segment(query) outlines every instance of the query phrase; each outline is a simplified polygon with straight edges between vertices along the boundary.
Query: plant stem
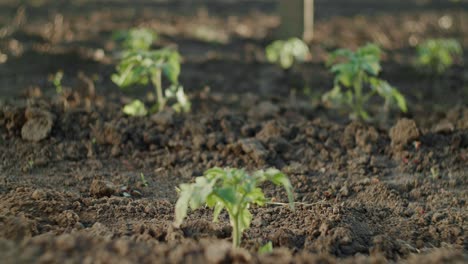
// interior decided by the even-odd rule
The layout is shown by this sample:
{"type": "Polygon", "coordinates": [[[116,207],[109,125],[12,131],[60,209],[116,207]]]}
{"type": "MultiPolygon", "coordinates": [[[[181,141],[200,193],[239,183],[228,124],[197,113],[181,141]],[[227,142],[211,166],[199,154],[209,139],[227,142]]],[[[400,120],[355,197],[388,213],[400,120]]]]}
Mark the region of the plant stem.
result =
{"type": "Polygon", "coordinates": [[[239,218],[238,214],[234,216],[233,217],[233,229],[232,234],[233,240],[232,244],[233,248],[237,248],[240,246],[241,238],[240,230],[239,225],[239,218]]]}
{"type": "Polygon", "coordinates": [[[354,83],[355,96],[354,101],[354,111],[356,115],[357,118],[362,119],[366,121],[368,120],[368,117],[364,109],[364,102],[365,102],[363,94],[363,78],[362,73],[359,73],[357,78],[355,82],[354,83]]]}
{"type": "Polygon", "coordinates": [[[162,110],[165,106],[166,101],[163,95],[162,86],[162,74],[161,70],[157,70],[155,74],[156,75],[152,77],[152,82],[156,89],[157,98],[158,110],[158,111],[162,110]]]}

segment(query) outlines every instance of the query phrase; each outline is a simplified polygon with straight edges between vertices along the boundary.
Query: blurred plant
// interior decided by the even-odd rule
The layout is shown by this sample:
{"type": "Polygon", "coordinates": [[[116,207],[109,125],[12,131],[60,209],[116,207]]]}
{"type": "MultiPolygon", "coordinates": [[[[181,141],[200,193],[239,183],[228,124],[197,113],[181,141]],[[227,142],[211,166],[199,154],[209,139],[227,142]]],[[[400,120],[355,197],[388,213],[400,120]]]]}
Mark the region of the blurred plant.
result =
{"type": "Polygon", "coordinates": [[[175,99],[176,103],[171,106],[178,112],[189,112],[191,105],[189,99],[185,94],[182,86],[179,84],[178,79],[180,72],[180,56],[178,52],[167,48],[162,48],[164,49],[147,51],[141,50],[134,50],[126,52],[122,60],[117,67],[117,73],[112,76],[112,81],[122,88],[137,84],[145,85],[151,82],[155,89],[157,98],[157,103],[151,108],[152,112],[161,111],[165,107],[167,102],[171,99],[175,99]],[[163,74],[171,84],[163,93],[162,80],[163,74]]]}
{"type": "Polygon", "coordinates": [[[417,50],[418,57],[417,58],[417,65],[430,74],[435,74],[440,75],[446,72],[454,63],[454,61],[457,57],[462,55],[462,46],[457,40],[453,39],[430,39],[418,45],[417,50]]]}
{"type": "Polygon", "coordinates": [[[4,64],[3,63],[7,62],[8,58],[8,55],[5,54],[0,51],[0,64],[4,64]]]}
{"type": "Polygon", "coordinates": [[[134,50],[143,50],[145,51],[149,50],[152,44],[157,38],[157,34],[153,31],[149,29],[143,28],[136,28],[126,31],[119,31],[113,34],[113,39],[118,42],[122,48],[127,51],[134,50]]]}
{"type": "Polygon", "coordinates": [[[196,178],[195,183],[189,184],[180,184],[179,197],[175,207],[175,226],[179,227],[183,221],[187,214],[189,207],[194,210],[199,208],[205,204],[209,207],[214,209],[213,221],[216,222],[223,209],[228,212],[230,223],[232,227],[233,247],[239,247],[241,242],[241,236],[243,231],[249,228],[252,220],[252,216],[249,210],[251,203],[263,206],[267,201],[263,193],[262,189],[257,186],[263,182],[270,181],[277,185],[282,185],[286,190],[291,208],[294,209],[292,185],[286,175],[275,169],[261,170],[257,171],[250,175],[241,169],[230,169],[215,168],[205,171],[204,176],[196,178]]]}
{"type": "Polygon", "coordinates": [[[381,50],[376,44],[369,44],[360,48],[356,52],[346,49],[340,49],[331,53],[327,62],[327,66],[331,67],[331,72],[335,74],[334,83],[334,88],[330,91],[323,95],[323,100],[330,103],[334,106],[347,106],[352,110],[351,119],[361,118],[364,120],[370,120],[370,115],[365,111],[365,106],[368,100],[376,94],[385,99],[385,108],[388,108],[391,103],[396,103],[402,112],[407,112],[407,106],[404,96],[395,88],[386,81],[377,77],[381,70],[380,60],[381,50]]]}
{"type": "Polygon", "coordinates": [[[273,245],[271,241],[270,241],[264,245],[263,246],[259,248],[258,253],[261,254],[265,254],[273,252],[273,245]]]}
{"type": "Polygon", "coordinates": [[[266,57],[269,62],[277,64],[285,70],[289,69],[293,66],[296,61],[301,62],[306,60],[310,53],[307,44],[300,39],[296,38],[292,38],[287,40],[279,40],[275,41],[266,47],[266,57]]]}
{"type": "Polygon", "coordinates": [[[149,185],[143,173],[140,173],[140,178],[143,185],[143,186],[148,187],[149,185]]]}
{"type": "Polygon", "coordinates": [[[133,116],[146,116],[148,112],[143,102],[139,100],[134,100],[130,103],[125,105],[123,109],[123,112],[128,115],[133,116]]]}
{"type": "Polygon", "coordinates": [[[62,94],[63,92],[62,80],[64,75],[63,73],[64,72],[60,70],[55,74],[50,77],[50,80],[51,82],[54,86],[57,94],[62,94]]]}

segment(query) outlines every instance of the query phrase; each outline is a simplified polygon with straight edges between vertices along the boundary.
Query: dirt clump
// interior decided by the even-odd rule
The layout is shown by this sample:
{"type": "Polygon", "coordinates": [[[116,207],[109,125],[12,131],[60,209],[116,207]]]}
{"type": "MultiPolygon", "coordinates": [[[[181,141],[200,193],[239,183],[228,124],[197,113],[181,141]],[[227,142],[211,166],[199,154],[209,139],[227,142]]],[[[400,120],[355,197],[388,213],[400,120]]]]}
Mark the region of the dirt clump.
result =
{"type": "Polygon", "coordinates": [[[399,150],[404,148],[404,146],[412,141],[417,139],[421,136],[418,128],[414,120],[403,118],[398,121],[390,130],[389,135],[391,139],[391,143],[393,148],[399,150]]]}
{"type": "Polygon", "coordinates": [[[109,197],[113,195],[117,192],[116,187],[113,183],[106,181],[95,179],[94,179],[91,184],[90,189],[90,193],[91,195],[99,198],[99,197],[103,197],[107,196],[109,197]]]}
{"type": "Polygon", "coordinates": [[[25,112],[26,123],[22,126],[21,132],[22,138],[27,141],[38,142],[47,138],[51,131],[54,123],[54,115],[49,111],[38,108],[27,108],[25,112]]]}

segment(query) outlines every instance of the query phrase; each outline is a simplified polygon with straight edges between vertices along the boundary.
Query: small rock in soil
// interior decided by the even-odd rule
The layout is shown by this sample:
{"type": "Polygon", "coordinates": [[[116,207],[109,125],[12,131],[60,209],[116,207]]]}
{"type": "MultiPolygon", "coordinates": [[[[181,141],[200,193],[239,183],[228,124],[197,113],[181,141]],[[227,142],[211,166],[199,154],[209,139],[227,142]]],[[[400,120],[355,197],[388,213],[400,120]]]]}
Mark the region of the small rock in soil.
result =
{"type": "Polygon", "coordinates": [[[434,126],[432,130],[433,130],[434,133],[450,133],[454,131],[455,127],[450,121],[445,119],[445,120],[440,121],[437,125],[434,126]]]}
{"type": "Polygon", "coordinates": [[[47,197],[47,193],[44,191],[40,189],[35,190],[32,194],[31,197],[31,198],[35,200],[45,200],[47,197]]]}
{"type": "Polygon", "coordinates": [[[240,248],[235,248],[230,250],[230,262],[233,263],[251,263],[252,261],[252,256],[246,249],[240,248]]]}
{"type": "Polygon", "coordinates": [[[18,215],[20,216],[15,217],[11,216],[1,219],[0,230],[0,236],[3,238],[12,239],[10,240],[20,241],[26,238],[30,238],[38,233],[38,230],[35,221],[29,219],[22,214],[18,215]]]}
{"type": "Polygon", "coordinates": [[[9,106],[7,106],[3,108],[3,115],[2,117],[4,125],[8,131],[19,131],[20,129],[24,124],[25,123],[24,108],[9,106]]]}
{"type": "Polygon", "coordinates": [[[227,255],[231,249],[231,245],[227,242],[225,241],[221,241],[221,242],[214,244],[210,244],[205,248],[204,253],[206,259],[208,263],[221,263],[225,262],[227,255]]]}
{"type": "Polygon", "coordinates": [[[403,118],[398,121],[395,126],[390,129],[389,137],[390,135],[392,147],[399,149],[402,149],[405,145],[414,140],[418,139],[420,135],[419,129],[418,129],[414,120],[403,118]]]}
{"type": "Polygon", "coordinates": [[[377,131],[374,127],[369,127],[359,122],[353,122],[346,126],[343,136],[341,139],[341,145],[349,148],[353,148],[357,146],[361,149],[368,153],[372,152],[372,150],[376,148],[375,143],[379,140],[379,135],[377,131]]]}
{"type": "Polygon", "coordinates": [[[23,126],[21,132],[22,138],[29,141],[38,142],[46,138],[50,133],[52,129],[54,118],[53,114],[45,110],[37,108],[27,108],[25,114],[27,122],[23,126]]]}
{"type": "Polygon", "coordinates": [[[249,110],[248,115],[253,118],[262,119],[275,116],[280,111],[280,107],[268,101],[265,101],[260,103],[249,110]]]}
{"type": "Polygon", "coordinates": [[[157,124],[158,125],[164,127],[166,127],[172,124],[173,122],[173,112],[169,111],[161,111],[151,116],[151,120],[157,124]]]}
{"type": "Polygon", "coordinates": [[[80,219],[78,215],[73,211],[69,210],[65,210],[65,211],[52,218],[53,219],[57,222],[59,226],[64,227],[69,227],[69,226],[73,227],[80,219]]]}
{"type": "Polygon", "coordinates": [[[76,245],[76,241],[74,237],[72,235],[68,234],[62,234],[56,238],[56,244],[58,249],[65,251],[70,251],[74,249],[76,245]]]}
{"type": "Polygon", "coordinates": [[[260,141],[256,139],[243,139],[239,141],[241,147],[243,151],[251,156],[256,162],[260,162],[264,160],[268,154],[266,150],[260,141]]]}
{"type": "Polygon", "coordinates": [[[117,145],[121,143],[122,141],[122,136],[115,125],[111,123],[105,123],[103,126],[101,123],[97,123],[96,125],[92,127],[92,137],[95,138],[97,143],[100,144],[106,144],[117,145]]]}
{"type": "Polygon", "coordinates": [[[265,143],[266,142],[270,139],[272,138],[276,138],[281,137],[282,134],[286,129],[275,121],[276,120],[271,120],[263,125],[262,129],[256,134],[256,138],[260,140],[265,143]]]}
{"type": "Polygon", "coordinates": [[[195,135],[192,140],[193,148],[198,150],[202,148],[205,145],[206,141],[205,137],[202,135],[195,135]]]}
{"type": "Polygon", "coordinates": [[[90,194],[93,196],[100,198],[100,197],[109,196],[109,197],[116,193],[116,189],[115,185],[110,182],[96,179],[92,181],[90,188],[90,194]]]}

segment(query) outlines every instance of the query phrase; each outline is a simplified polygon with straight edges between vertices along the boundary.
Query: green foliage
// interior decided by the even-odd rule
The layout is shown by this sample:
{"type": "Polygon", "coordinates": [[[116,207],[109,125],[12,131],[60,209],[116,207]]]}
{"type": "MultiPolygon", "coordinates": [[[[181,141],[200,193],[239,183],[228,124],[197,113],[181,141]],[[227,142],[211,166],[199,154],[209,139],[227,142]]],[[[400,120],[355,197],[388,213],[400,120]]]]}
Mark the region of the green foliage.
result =
{"type": "Polygon", "coordinates": [[[180,56],[178,52],[171,49],[165,49],[146,51],[140,50],[127,52],[117,67],[117,73],[112,76],[112,81],[122,88],[128,87],[132,85],[145,85],[151,82],[155,89],[158,102],[152,109],[158,111],[163,110],[168,100],[174,99],[176,102],[172,107],[177,111],[188,112],[191,106],[188,98],[185,94],[182,86],[179,85],[178,78],[181,71],[180,60],[180,56]],[[162,81],[163,75],[171,83],[170,87],[163,94],[162,81]]]}
{"type": "Polygon", "coordinates": [[[51,81],[55,88],[57,94],[61,94],[63,91],[62,81],[63,77],[64,76],[63,71],[58,71],[57,73],[52,76],[51,81]]]}
{"type": "Polygon", "coordinates": [[[417,60],[417,65],[430,74],[442,74],[454,64],[456,57],[462,55],[462,46],[457,40],[453,39],[431,39],[424,42],[417,47],[417,51],[418,55],[417,60]]]}
{"type": "Polygon", "coordinates": [[[407,108],[404,96],[395,88],[386,81],[377,77],[381,70],[380,60],[381,52],[380,48],[374,44],[369,44],[360,48],[356,52],[346,49],[340,49],[330,54],[327,65],[331,67],[331,71],[335,76],[333,89],[324,95],[323,99],[335,106],[347,106],[352,110],[351,118],[361,118],[368,121],[371,118],[365,109],[366,102],[375,95],[382,97],[388,105],[392,103],[397,105],[401,111],[406,112],[407,108]]]}
{"type": "Polygon", "coordinates": [[[260,254],[264,254],[273,252],[273,245],[271,241],[270,241],[264,245],[263,246],[259,248],[258,253],[260,254]]]}
{"type": "Polygon", "coordinates": [[[288,69],[292,67],[295,61],[301,62],[305,60],[310,53],[307,44],[301,40],[297,38],[292,38],[288,40],[279,40],[275,41],[266,47],[266,54],[267,60],[271,63],[277,64],[284,69],[288,69]]]}
{"type": "Polygon", "coordinates": [[[205,172],[203,176],[196,178],[195,183],[180,185],[180,195],[175,208],[175,226],[179,227],[186,215],[189,208],[193,210],[197,209],[206,204],[209,207],[214,209],[213,221],[216,222],[220,214],[224,209],[228,212],[231,225],[233,229],[233,247],[239,247],[240,245],[242,232],[250,227],[252,216],[249,210],[251,204],[256,204],[262,207],[267,201],[264,195],[262,189],[258,187],[262,182],[269,181],[277,185],[283,186],[286,190],[291,208],[294,208],[293,199],[293,188],[287,176],[275,169],[261,170],[257,171],[250,175],[243,170],[239,169],[231,169],[213,168],[205,172]]]}
{"type": "Polygon", "coordinates": [[[149,184],[148,183],[143,173],[140,173],[140,178],[143,185],[143,186],[148,187],[149,184]]]}
{"type": "Polygon", "coordinates": [[[133,100],[132,102],[124,106],[123,111],[126,114],[132,116],[146,116],[148,112],[143,102],[139,100],[133,100]]]}
{"type": "Polygon", "coordinates": [[[157,38],[157,34],[151,30],[143,28],[139,29],[140,28],[134,28],[136,29],[131,29],[127,31],[119,31],[113,34],[113,39],[120,44],[121,48],[128,51],[133,50],[142,50],[146,51],[149,50],[152,44],[157,38]]]}

